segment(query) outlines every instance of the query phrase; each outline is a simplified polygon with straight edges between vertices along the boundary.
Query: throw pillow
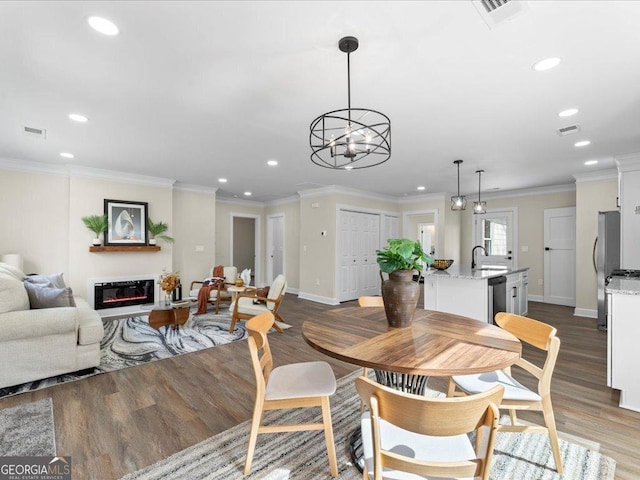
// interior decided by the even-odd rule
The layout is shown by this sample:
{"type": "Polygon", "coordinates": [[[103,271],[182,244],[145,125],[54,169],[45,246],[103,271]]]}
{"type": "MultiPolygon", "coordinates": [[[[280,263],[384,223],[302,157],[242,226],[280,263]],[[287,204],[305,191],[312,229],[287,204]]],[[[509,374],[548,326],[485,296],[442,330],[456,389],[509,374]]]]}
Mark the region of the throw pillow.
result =
{"type": "Polygon", "coordinates": [[[28,275],[23,281],[38,284],[45,284],[45,285],[50,283],[56,288],[62,289],[66,287],[63,277],[63,273],[58,274],[44,275],[28,275]]]}
{"type": "Polygon", "coordinates": [[[29,310],[29,299],[22,281],[18,280],[12,275],[5,273],[0,273],[0,313],[3,313],[16,311],[29,310]]]}
{"type": "MultiPolygon", "coordinates": [[[[255,295],[258,297],[262,297],[266,298],[268,294],[269,290],[269,287],[264,287],[260,288],[255,289],[255,295]]],[[[256,299],[252,302],[255,304],[265,304],[267,303],[263,300],[259,299],[256,299]]]]}
{"type": "Polygon", "coordinates": [[[32,309],[54,308],[61,307],[76,307],[71,288],[56,288],[52,283],[44,284],[32,283],[25,280],[24,285],[27,292],[31,308],[32,309]]]}

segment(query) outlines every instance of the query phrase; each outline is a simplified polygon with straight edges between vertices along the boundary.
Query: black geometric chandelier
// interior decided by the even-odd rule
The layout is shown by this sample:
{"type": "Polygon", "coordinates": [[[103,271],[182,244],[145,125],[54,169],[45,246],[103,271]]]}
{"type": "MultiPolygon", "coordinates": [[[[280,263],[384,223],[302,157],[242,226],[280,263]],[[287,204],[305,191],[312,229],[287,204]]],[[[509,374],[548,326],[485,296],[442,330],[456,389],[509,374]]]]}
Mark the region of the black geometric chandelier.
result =
{"type": "Polygon", "coordinates": [[[463,160],[455,160],[453,163],[457,165],[457,195],[451,197],[451,211],[458,211],[465,210],[467,202],[466,197],[460,195],[460,185],[459,187],[460,179],[460,174],[459,172],[460,164],[463,163],[463,160]]]}
{"type": "Polygon", "coordinates": [[[387,161],[391,157],[390,118],[375,110],[351,107],[350,74],[350,54],[358,48],[358,40],[354,36],[343,37],[339,42],[339,49],[347,54],[348,104],[347,108],[332,111],[319,116],[311,122],[310,130],[311,161],[317,165],[327,168],[348,170],[366,168],[378,165],[387,161]]]}
{"type": "Polygon", "coordinates": [[[481,174],[485,171],[483,170],[477,170],[479,186],[478,189],[478,201],[474,202],[473,209],[473,213],[476,214],[482,214],[486,213],[486,203],[485,201],[481,201],[480,190],[481,192],[481,174]]]}

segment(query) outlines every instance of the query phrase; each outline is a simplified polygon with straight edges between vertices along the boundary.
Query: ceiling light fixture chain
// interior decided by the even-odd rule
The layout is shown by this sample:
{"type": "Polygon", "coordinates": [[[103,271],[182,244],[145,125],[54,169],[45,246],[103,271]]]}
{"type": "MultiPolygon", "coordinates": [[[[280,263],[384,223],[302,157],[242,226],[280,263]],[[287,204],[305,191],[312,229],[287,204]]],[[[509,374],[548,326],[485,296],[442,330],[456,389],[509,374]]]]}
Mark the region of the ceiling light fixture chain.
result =
{"type": "Polygon", "coordinates": [[[351,107],[350,68],[350,54],[358,48],[359,44],[357,38],[350,36],[342,38],[339,43],[339,49],[347,54],[347,80],[348,108],[336,110],[323,114],[314,119],[310,126],[311,161],[317,165],[327,168],[348,170],[372,167],[385,162],[391,157],[390,118],[380,112],[369,109],[351,107]]]}
{"type": "Polygon", "coordinates": [[[460,165],[464,161],[460,159],[452,162],[457,165],[457,195],[451,197],[451,211],[460,211],[466,209],[467,201],[465,196],[460,195],[460,165]]]}
{"type": "Polygon", "coordinates": [[[486,202],[481,201],[481,174],[485,171],[483,170],[477,170],[476,172],[478,175],[478,201],[474,203],[474,214],[482,214],[486,213],[486,202]]]}

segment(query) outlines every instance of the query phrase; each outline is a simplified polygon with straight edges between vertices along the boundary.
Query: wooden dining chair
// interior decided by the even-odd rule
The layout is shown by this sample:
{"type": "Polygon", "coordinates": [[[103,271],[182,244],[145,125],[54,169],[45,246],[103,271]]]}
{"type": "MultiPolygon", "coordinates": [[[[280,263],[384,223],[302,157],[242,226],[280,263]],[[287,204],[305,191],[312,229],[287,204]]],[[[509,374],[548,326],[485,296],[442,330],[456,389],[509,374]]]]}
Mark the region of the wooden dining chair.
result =
{"type": "Polygon", "coordinates": [[[522,341],[547,352],[544,364],[541,368],[522,357],[515,363],[538,380],[537,391],[532,391],[513,378],[510,367],[489,373],[450,377],[447,396],[473,394],[484,391],[496,385],[504,385],[505,393],[499,409],[508,409],[510,413],[511,425],[499,425],[498,431],[517,432],[548,432],[557,472],[561,474],[563,470],[558,438],[550,394],[551,386],[551,379],[560,347],[560,340],[554,327],[536,320],[518,315],[501,312],[496,315],[495,320],[498,325],[522,341]],[[542,411],[546,427],[534,425],[517,425],[516,410],[527,410],[542,411]],[[456,391],[456,387],[462,391],[456,391]]]}
{"type": "MultiPolygon", "coordinates": [[[[384,307],[383,297],[379,296],[362,296],[358,298],[358,303],[360,307],[384,307]]],[[[364,377],[368,377],[368,368],[364,367],[362,374],[364,377]]],[[[360,412],[364,411],[365,402],[361,401],[360,412]]]]}
{"type": "Polygon", "coordinates": [[[358,298],[358,303],[360,307],[384,307],[383,298],[380,296],[362,296],[358,298]]]}
{"type": "Polygon", "coordinates": [[[275,318],[271,312],[265,312],[247,321],[246,326],[249,336],[248,341],[256,382],[256,396],[244,472],[246,476],[250,471],[258,434],[311,430],[324,430],[331,475],[335,478],[338,474],[329,398],[336,391],[336,381],[332,370],[328,363],[319,361],[282,365],[274,369],[272,355],[266,333],[274,326],[275,318]],[[321,407],[323,421],[320,423],[262,425],[264,411],[307,407],[321,407]]]}
{"type": "Polygon", "coordinates": [[[504,389],[499,385],[486,392],[461,398],[437,398],[405,393],[379,384],[365,377],[357,377],[356,388],[361,398],[370,409],[361,415],[361,425],[364,456],[363,479],[380,480],[384,478],[475,478],[488,479],[499,416],[498,408],[504,389]],[[473,444],[467,434],[476,432],[476,440],[473,444]]]}

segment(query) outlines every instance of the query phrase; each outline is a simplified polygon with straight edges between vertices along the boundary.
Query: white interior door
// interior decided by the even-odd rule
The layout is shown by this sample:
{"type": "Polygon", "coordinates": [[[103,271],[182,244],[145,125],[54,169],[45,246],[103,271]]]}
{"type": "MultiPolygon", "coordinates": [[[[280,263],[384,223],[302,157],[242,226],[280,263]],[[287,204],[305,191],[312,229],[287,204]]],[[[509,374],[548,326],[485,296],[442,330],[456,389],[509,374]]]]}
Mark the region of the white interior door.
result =
{"type": "Polygon", "coordinates": [[[482,245],[486,251],[486,256],[480,249],[476,251],[476,266],[486,266],[490,265],[503,266],[507,268],[512,268],[516,265],[514,247],[513,249],[515,232],[514,219],[514,213],[511,209],[506,211],[493,211],[483,214],[473,215],[475,223],[475,241],[474,245],[482,245]]]}
{"type": "Polygon", "coordinates": [[[365,295],[374,295],[379,293],[379,277],[375,251],[379,248],[380,236],[380,215],[340,210],[340,226],[338,251],[339,259],[339,272],[337,281],[338,289],[338,301],[345,301],[352,300],[365,295]]]}
{"type": "Polygon", "coordinates": [[[267,281],[270,285],[277,275],[285,273],[285,255],[284,232],[284,227],[285,219],[284,215],[274,215],[267,218],[267,281]]]}
{"type": "Polygon", "coordinates": [[[544,302],[549,303],[570,306],[575,306],[575,256],[576,230],[575,207],[566,207],[566,208],[544,209],[544,302]]]}

